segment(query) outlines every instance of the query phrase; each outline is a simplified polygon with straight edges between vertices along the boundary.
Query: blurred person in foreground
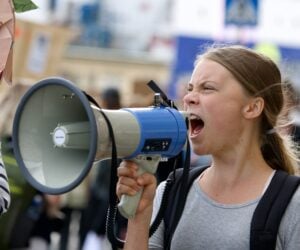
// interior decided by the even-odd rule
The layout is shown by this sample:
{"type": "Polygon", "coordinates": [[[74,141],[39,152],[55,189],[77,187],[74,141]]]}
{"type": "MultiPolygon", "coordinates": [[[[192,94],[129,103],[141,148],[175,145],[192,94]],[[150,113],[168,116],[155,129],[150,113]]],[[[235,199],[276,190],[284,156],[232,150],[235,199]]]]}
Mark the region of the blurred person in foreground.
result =
{"type": "MultiPolygon", "coordinates": [[[[26,4],[20,4],[14,0],[0,0],[0,7],[1,5],[0,14],[0,85],[3,79],[7,84],[12,84],[13,52],[13,47],[15,32],[15,16],[14,12],[23,12],[37,8],[37,6],[29,0],[28,0],[26,4]]],[[[0,143],[0,214],[5,213],[8,209],[10,205],[10,193],[7,176],[1,153],[1,140],[0,143]]],[[[3,134],[1,130],[0,131],[0,135],[3,134]]],[[[1,118],[4,119],[4,117],[1,118]]]]}
{"type": "Polygon", "coordinates": [[[10,198],[10,192],[8,182],[8,180],[4,164],[2,160],[1,149],[1,141],[0,144],[0,215],[6,212],[7,212],[8,208],[9,208],[11,199],[10,198]]]}
{"type": "Polygon", "coordinates": [[[23,177],[14,157],[12,145],[12,125],[14,116],[17,106],[17,104],[23,94],[27,90],[28,86],[20,83],[15,83],[15,84],[1,93],[0,104],[0,111],[1,115],[0,124],[0,136],[2,143],[2,159],[5,164],[8,177],[9,177],[10,195],[11,202],[10,207],[6,214],[3,215],[0,220],[0,249],[6,249],[15,247],[24,247],[28,245],[29,228],[33,225],[27,221],[27,227],[23,229],[20,225],[20,216],[25,211],[33,196],[34,191],[23,177]],[[19,230],[16,229],[18,224],[19,230]],[[22,234],[18,233],[22,230],[22,234]]]}
{"type": "MultiPolygon", "coordinates": [[[[1,148],[1,141],[0,142],[0,214],[7,212],[5,215],[1,216],[0,227],[0,249],[12,249],[11,243],[26,238],[24,237],[19,237],[15,238],[14,229],[15,223],[17,222],[19,213],[28,197],[31,197],[31,193],[24,189],[24,183],[17,169],[12,152],[10,136],[5,129],[5,123],[11,125],[9,122],[12,118],[13,111],[7,108],[6,104],[10,102],[5,97],[6,93],[5,93],[0,105],[1,111],[1,118],[0,139],[5,142],[3,152],[1,148]],[[11,185],[14,198],[12,206],[10,206],[11,201],[10,192],[6,170],[3,162],[5,158],[5,164],[9,165],[9,170],[11,175],[9,184],[11,185]],[[2,160],[2,152],[5,154],[2,160]],[[6,112],[10,115],[5,117],[6,112]],[[24,192],[24,196],[22,198],[22,192],[24,192]]],[[[10,85],[12,84],[13,52],[13,48],[15,32],[15,17],[14,12],[23,12],[38,8],[37,6],[29,0],[25,4],[14,0],[0,0],[0,81],[0,85],[3,80],[10,85]]],[[[17,98],[12,101],[16,104],[17,98]]],[[[28,236],[26,231],[22,234],[28,236]]],[[[7,90],[8,93],[13,90],[7,90]]],[[[11,97],[12,95],[7,95],[11,97]]]]}
{"type": "MultiPolygon", "coordinates": [[[[12,80],[12,49],[14,37],[14,28],[15,20],[13,4],[10,0],[8,1],[0,0],[0,4],[1,8],[0,13],[0,85],[3,79],[8,83],[11,84],[12,80]]],[[[1,151],[1,137],[0,139],[0,215],[6,212],[10,205],[10,193],[7,175],[5,167],[2,158],[1,151]]]]}
{"type": "Polygon", "coordinates": [[[44,195],[33,188],[24,178],[13,154],[12,139],[12,133],[13,121],[17,106],[21,98],[31,85],[19,82],[13,85],[9,90],[5,91],[0,99],[0,112],[2,116],[0,122],[0,134],[2,141],[3,160],[7,167],[7,172],[10,181],[11,197],[11,204],[10,208],[5,215],[1,218],[0,227],[0,249],[12,249],[25,248],[42,250],[49,248],[51,241],[50,236],[52,232],[58,228],[61,221],[61,215],[59,211],[58,196],[44,195]]]}
{"type": "MultiPolygon", "coordinates": [[[[293,142],[288,135],[282,133],[276,126],[284,104],[283,80],[280,71],[275,63],[269,58],[250,49],[240,46],[227,46],[214,46],[197,58],[191,79],[187,86],[188,91],[183,99],[185,110],[190,113],[189,119],[190,125],[189,135],[194,153],[201,155],[208,154],[212,156],[212,162],[193,183],[188,195],[182,215],[172,239],[170,249],[249,249],[250,241],[250,226],[253,213],[257,205],[277,170],[282,170],[290,174],[295,174],[299,155],[295,150],[293,142]]],[[[134,195],[143,187],[143,192],[134,218],[128,220],[128,224],[125,249],[165,249],[164,242],[164,225],[163,221],[149,240],[149,226],[153,217],[159,208],[164,186],[164,182],[156,188],[156,178],[147,172],[141,176],[137,176],[138,166],[130,161],[123,161],[118,169],[117,195],[134,195]]],[[[276,249],[294,250],[300,247],[300,189],[298,188],[284,214],[277,237],[276,249]]]]}
{"type": "MultiPolygon", "coordinates": [[[[0,215],[1,215],[7,211],[10,205],[11,201],[10,191],[7,174],[4,163],[2,157],[1,138],[2,140],[5,132],[3,126],[0,126],[3,128],[0,128],[0,215]]],[[[3,112],[2,112],[2,117],[1,116],[2,121],[1,124],[5,124],[3,123],[8,121],[5,119],[4,114],[4,112],[3,112]]],[[[2,110],[3,111],[3,105],[2,106],[2,110]]]]}

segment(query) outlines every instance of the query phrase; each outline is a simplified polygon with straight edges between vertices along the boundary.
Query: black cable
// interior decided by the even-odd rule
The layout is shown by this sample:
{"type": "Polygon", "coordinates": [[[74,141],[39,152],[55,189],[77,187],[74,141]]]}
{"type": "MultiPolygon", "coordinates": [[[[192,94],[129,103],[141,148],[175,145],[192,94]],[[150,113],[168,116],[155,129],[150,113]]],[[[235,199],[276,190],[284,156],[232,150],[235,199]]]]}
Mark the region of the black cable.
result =
{"type": "Polygon", "coordinates": [[[97,106],[103,117],[106,122],[108,128],[111,141],[112,145],[111,164],[110,184],[109,197],[109,207],[107,213],[106,229],[107,235],[108,238],[111,243],[112,247],[113,250],[117,250],[119,248],[123,248],[124,244],[124,241],[123,241],[116,236],[115,231],[115,226],[117,210],[117,206],[118,198],[116,194],[117,174],[118,161],[117,160],[117,151],[114,134],[113,131],[112,126],[108,118],[94,98],[89,95],[83,91],[83,92],[86,96],[88,100],[97,106]]]}
{"type": "Polygon", "coordinates": [[[116,236],[115,231],[115,226],[117,210],[117,204],[118,198],[116,194],[117,174],[117,169],[118,165],[117,158],[117,151],[114,134],[113,131],[111,124],[108,118],[102,110],[100,110],[100,111],[104,118],[107,124],[112,144],[111,166],[110,188],[109,202],[109,206],[107,216],[107,221],[106,226],[107,236],[112,245],[113,250],[120,248],[123,248],[124,244],[124,241],[123,241],[116,236]]]}

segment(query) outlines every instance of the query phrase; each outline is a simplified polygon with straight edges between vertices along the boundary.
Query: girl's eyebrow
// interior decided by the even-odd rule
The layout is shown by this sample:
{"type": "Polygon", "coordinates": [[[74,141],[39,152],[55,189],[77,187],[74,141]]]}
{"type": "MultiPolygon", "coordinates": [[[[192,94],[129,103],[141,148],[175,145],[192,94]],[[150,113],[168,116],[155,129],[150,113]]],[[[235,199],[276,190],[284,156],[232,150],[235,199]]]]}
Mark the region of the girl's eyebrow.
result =
{"type": "Polygon", "coordinates": [[[217,82],[210,80],[203,80],[205,81],[197,82],[194,84],[190,82],[189,81],[188,86],[199,87],[199,86],[203,86],[203,85],[208,83],[219,84],[217,82]]]}

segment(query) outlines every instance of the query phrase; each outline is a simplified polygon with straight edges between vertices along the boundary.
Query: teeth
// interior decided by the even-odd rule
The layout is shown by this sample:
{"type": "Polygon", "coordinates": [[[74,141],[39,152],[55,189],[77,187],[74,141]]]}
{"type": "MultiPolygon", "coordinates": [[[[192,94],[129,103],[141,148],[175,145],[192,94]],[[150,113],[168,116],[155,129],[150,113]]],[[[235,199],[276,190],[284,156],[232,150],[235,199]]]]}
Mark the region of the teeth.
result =
{"type": "Polygon", "coordinates": [[[189,119],[192,120],[200,120],[202,119],[198,116],[194,114],[190,114],[189,119]]]}

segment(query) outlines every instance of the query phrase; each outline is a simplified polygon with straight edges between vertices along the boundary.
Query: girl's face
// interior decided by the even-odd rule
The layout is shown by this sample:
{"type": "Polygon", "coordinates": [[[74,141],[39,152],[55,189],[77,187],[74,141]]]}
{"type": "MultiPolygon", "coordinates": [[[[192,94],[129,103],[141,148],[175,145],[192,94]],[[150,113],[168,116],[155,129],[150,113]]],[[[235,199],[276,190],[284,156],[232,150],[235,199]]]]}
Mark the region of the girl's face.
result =
{"type": "Polygon", "coordinates": [[[192,75],[188,88],[188,92],[183,99],[185,109],[190,113],[190,125],[189,134],[193,147],[195,153],[200,155],[205,154],[215,154],[221,151],[227,150],[234,146],[238,145],[243,130],[245,121],[242,114],[249,98],[239,83],[227,69],[218,63],[207,59],[202,59],[196,66],[192,75]]]}

